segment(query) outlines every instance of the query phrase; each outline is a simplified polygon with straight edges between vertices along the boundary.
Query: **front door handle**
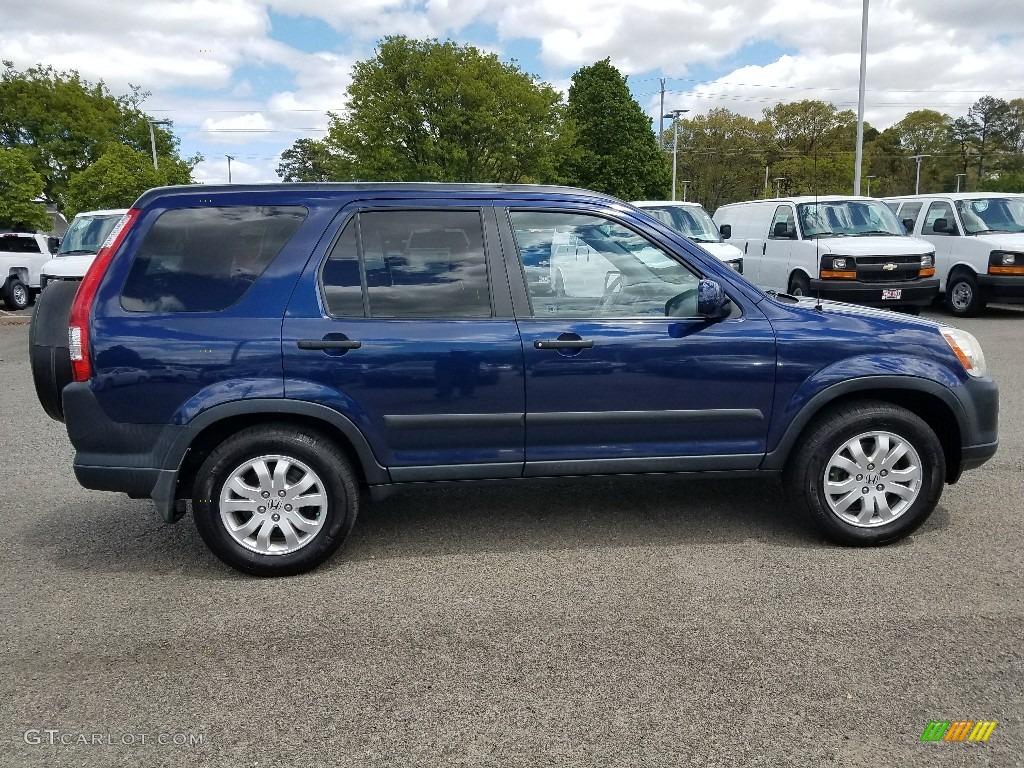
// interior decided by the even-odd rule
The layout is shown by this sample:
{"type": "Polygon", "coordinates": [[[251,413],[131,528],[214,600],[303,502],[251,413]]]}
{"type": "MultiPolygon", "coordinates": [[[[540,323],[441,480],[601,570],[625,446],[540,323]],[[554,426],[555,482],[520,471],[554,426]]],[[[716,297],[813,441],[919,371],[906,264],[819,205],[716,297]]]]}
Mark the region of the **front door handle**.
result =
{"type": "Polygon", "coordinates": [[[298,339],[297,343],[298,349],[309,350],[344,350],[359,349],[361,346],[361,342],[353,340],[343,339],[298,339]]]}
{"type": "Polygon", "coordinates": [[[534,340],[534,347],[538,349],[588,349],[594,346],[593,340],[587,340],[579,339],[577,340],[557,339],[551,340],[534,340]]]}

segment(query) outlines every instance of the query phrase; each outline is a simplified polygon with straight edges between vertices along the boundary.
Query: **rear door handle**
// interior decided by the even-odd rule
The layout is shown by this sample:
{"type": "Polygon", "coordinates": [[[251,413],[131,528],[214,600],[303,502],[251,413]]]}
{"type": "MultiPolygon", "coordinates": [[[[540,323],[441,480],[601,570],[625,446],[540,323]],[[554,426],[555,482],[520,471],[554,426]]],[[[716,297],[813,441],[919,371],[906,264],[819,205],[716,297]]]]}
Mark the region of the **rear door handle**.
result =
{"type": "Polygon", "coordinates": [[[595,343],[591,340],[571,340],[555,339],[553,340],[534,340],[534,347],[537,349],[583,349],[592,348],[595,343]]]}
{"type": "Polygon", "coordinates": [[[359,349],[361,346],[361,342],[353,340],[331,339],[301,339],[296,341],[299,349],[308,350],[344,350],[359,349]]]}

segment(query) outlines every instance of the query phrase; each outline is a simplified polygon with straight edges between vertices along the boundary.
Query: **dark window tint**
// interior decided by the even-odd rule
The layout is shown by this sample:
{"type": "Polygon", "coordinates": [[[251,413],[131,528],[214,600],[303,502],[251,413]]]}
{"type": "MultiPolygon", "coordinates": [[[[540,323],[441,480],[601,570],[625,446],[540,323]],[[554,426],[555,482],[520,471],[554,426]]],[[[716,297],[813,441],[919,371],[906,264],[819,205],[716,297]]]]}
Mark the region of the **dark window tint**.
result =
{"type": "Polygon", "coordinates": [[[491,309],[480,215],[478,211],[425,210],[421,211],[377,211],[361,213],[358,219],[359,233],[370,316],[380,318],[430,317],[445,318],[491,317],[491,309]]]}
{"type": "Polygon", "coordinates": [[[34,237],[14,235],[0,235],[0,252],[19,253],[42,253],[41,248],[34,237]]]}
{"type": "Polygon", "coordinates": [[[299,206],[248,206],[212,207],[168,210],[161,215],[146,235],[134,259],[122,292],[121,305],[128,311],[168,312],[221,311],[236,302],[276,256],[304,219],[307,211],[299,206]]]}
{"type": "Polygon", "coordinates": [[[321,276],[326,306],[329,314],[336,316],[364,316],[364,309],[356,235],[357,224],[353,218],[347,225],[333,247],[323,269],[321,276]]]}

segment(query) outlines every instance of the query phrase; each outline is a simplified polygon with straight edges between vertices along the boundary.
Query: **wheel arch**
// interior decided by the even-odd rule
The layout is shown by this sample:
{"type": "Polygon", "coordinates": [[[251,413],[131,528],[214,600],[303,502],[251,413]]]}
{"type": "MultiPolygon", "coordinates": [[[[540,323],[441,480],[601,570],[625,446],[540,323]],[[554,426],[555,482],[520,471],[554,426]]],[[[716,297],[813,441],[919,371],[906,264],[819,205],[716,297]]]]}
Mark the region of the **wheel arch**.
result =
{"type": "Polygon", "coordinates": [[[839,383],[819,393],[806,404],[793,419],[776,448],[767,454],[762,469],[783,470],[795,448],[816,420],[840,405],[859,400],[874,400],[886,402],[902,407],[921,418],[937,436],[946,459],[946,483],[955,483],[959,478],[961,462],[962,436],[965,432],[965,415],[959,401],[943,386],[927,380],[902,377],[870,377],[863,380],[855,380],[839,383]]]}
{"type": "Polygon", "coordinates": [[[170,448],[164,466],[166,479],[155,488],[153,495],[160,509],[174,508],[176,499],[190,499],[197,472],[208,455],[229,436],[249,427],[273,423],[320,431],[333,440],[349,459],[359,484],[376,485],[391,482],[387,470],[377,462],[368,442],[355,424],[338,412],[316,403],[269,399],[228,403],[210,409],[198,415],[170,448]]]}

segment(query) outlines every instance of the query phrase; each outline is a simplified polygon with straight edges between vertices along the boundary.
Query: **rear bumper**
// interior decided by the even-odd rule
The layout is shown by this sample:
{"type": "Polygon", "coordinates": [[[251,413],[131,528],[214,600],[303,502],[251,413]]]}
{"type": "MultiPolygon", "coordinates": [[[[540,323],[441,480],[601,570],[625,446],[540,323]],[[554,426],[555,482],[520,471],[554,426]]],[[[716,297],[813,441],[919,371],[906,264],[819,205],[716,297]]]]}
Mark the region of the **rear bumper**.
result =
{"type": "Polygon", "coordinates": [[[1024,276],[1006,275],[995,275],[981,274],[977,276],[977,281],[986,299],[990,300],[1007,299],[1024,299],[1024,276]]]}
{"type": "Polygon", "coordinates": [[[830,300],[880,307],[913,305],[926,306],[933,301],[938,292],[939,282],[938,278],[931,278],[904,282],[880,283],[868,283],[852,280],[829,280],[811,279],[810,284],[811,295],[830,300]],[[902,293],[899,299],[883,299],[883,291],[898,290],[902,293]]]}

